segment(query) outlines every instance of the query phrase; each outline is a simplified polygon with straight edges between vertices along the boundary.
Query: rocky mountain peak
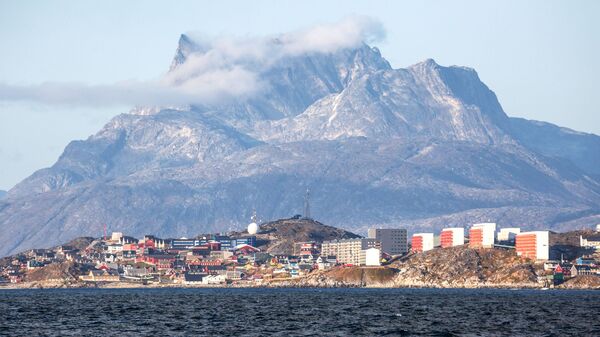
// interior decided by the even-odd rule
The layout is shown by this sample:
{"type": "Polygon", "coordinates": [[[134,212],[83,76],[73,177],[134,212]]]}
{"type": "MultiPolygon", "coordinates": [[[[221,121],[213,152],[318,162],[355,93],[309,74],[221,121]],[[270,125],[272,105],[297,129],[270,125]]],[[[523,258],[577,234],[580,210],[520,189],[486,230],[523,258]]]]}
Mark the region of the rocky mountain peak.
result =
{"type": "Polygon", "coordinates": [[[170,68],[171,72],[173,70],[185,62],[186,58],[191,54],[200,50],[200,46],[192,40],[189,36],[185,34],[181,34],[179,39],[177,48],[172,62],[170,68]]]}
{"type": "MultiPolygon", "coordinates": [[[[331,50],[291,51],[262,42],[257,48],[253,40],[245,44],[240,55],[227,54],[227,45],[219,47],[197,43],[183,34],[170,70],[176,73],[188,68],[183,66],[191,56],[201,57],[217,47],[232,60],[266,84],[253,96],[200,106],[169,108],[139,108],[118,116],[89,139],[71,142],[53,167],[41,169],[14,187],[0,202],[0,256],[29,248],[56,244],[68,238],[96,233],[101,224],[135,235],[152,234],[177,237],[242,228],[253,208],[269,220],[298,212],[307,186],[312,191],[311,208],[316,218],[330,224],[364,232],[368,226],[396,227],[405,225],[411,230],[436,230],[450,223],[461,226],[492,219],[507,227],[519,224],[559,229],[600,221],[600,179],[597,174],[600,137],[506,117],[495,95],[471,68],[438,65],[432,58],[404,69],[393,69],[376,48],[363,44],[331,50]]],[[[216,67],[224,59],[211,55],[216,67]]]]}

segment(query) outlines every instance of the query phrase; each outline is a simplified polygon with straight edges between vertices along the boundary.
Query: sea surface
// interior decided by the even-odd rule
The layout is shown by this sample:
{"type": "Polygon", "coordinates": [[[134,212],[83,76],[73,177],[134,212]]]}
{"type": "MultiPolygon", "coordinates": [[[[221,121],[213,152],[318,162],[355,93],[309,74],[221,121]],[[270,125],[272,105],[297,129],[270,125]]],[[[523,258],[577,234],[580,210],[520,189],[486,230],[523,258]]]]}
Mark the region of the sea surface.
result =
{"type": "Polygon", "coordinates": [[[600,336],[600,291],[489,290],[405,289],[193,289],[78,289],[0,290],[0,336],[9,336],[413,336],[600,336]]]}

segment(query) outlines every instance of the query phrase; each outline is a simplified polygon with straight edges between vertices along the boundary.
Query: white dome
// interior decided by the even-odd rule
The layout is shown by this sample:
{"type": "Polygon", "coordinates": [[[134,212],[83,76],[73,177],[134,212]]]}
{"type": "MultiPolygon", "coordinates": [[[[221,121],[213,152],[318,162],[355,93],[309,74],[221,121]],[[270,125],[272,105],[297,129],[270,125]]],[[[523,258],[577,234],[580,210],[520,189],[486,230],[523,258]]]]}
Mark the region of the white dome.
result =
{"type": "Polygon", "coordinates": [[[254,222],[253,222],[249,224],[247,230],[249,234],[253,235],[257,233],[258,229],[258,225],[254,222]]]}

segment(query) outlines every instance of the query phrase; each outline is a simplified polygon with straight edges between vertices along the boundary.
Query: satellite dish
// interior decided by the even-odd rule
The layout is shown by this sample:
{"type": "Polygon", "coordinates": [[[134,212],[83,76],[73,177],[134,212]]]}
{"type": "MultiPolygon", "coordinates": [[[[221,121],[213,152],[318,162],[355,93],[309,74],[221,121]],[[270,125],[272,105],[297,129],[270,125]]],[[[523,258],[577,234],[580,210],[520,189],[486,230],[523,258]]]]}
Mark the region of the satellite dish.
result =
{"type": "Polygon", "coordinates": [[[249,224],[247,230],[250,235],[255,235],[258,231],[258,225],[254,222],[253,222],[249,224]]]}

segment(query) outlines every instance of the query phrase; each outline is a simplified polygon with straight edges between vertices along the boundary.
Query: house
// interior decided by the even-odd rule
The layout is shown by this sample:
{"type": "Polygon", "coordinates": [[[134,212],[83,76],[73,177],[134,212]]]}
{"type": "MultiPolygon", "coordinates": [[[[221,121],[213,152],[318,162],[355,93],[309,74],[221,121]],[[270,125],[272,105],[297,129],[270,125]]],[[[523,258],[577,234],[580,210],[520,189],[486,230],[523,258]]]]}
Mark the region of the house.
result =
{"type": "Polygon", "coordinates": [[[51,260],[55,258],[55,254],[53,251],[44,249],[34,249],[30,251],[28,255],[32,258],[40,262],[50,261],[51,260]]]}
{"type": "Polygon", "coordinates": [[[114,243],[116,244],[110,244],[106,245],[106,252],[108,253],[115,254],[123,250],[123,245],[114,243]]]}
{"type": "Polygon", "coordinates": [[[260,252],[260,249],[245,243],[243,243],[238,245],[233,248],[234,253],[237,254],[249,255],[258,252],[260,252]]]}
{"type": "Polygon", "coordinates": [[[335,258],[333,259],[333,263],[325,257],[323,256],[319,256],[316,261],[317,267],[320,270],[326,270],[332,268],[335,264],[335,258]]]}
{"type": "Polygon", "coordinates": [[[596,234],[586,237],[580,236],[580,245],[581,247],[592,248],[596,250],[600,249],[600,234],[596,234]]]}
{"type": "Polygon", "coordinates": [[[96,269],[103,270],[113,270],[118,271],[119,267],[120,266],[116,263],[112,263],[102,262],[96,265],[96,269]]]}
{"type": "Polygon", "coordinates": [[[597,262],[592,258],[590,258],[580,257],[576,259],[576,264],[579,265],[593,266],[597,265],[597,262]]]}
{"type": "Polygon", "coordinates": [[[225,283],[226,281],[226,276],[224,275],[207,275],[207,276],[203,278],[203,282],[202,283],[206,285],[219,284],[225,283]]]}
{"type": "Polygon", "coordinates": [[[318,245],[314,242],[302,242],[300,243],[296,243],[294,249],[296,252],[296,246],[299,246],[299,254],[302,258],[302,256],[317,255],[319,252],[318,245]]]}
{"type": "Polygon", "coordinates": [[[549,260],[549,261],[544,262],[543,267],[545,271],[555,270],[558,267],[556,266],[560,266],[558,261],[553,260],[549,260]]]}
{"type": "Polygon", "coordinates": [[[244,278],[245,276],[245,272],[241,270],[233,269],[235,270],[227,270],[225,276],[226,279],[229,280],[240,280],[244,278]]]}
{"type": "Polygon", "coordinates": [[[118,258],[117,254],[111,254],[109,253],[104,255],[104,261],[109,263],[113,263],[117,261],[118,259],[118,258]]]}
{"type": "Polygon", "coordinates": [[[28,261],[27,262],[27,269],[30,270],[38,268],[40,268],[44,267],[44,263],[36,260],[30,260],[28,261]]]}
{"type": "Polygon", "coordinates": [[[152,254],[150,255],[145,255],[137,257],[135,261],[138,262],[144,262],[148,264],[154,265],[158,270],[172,269],[177,256],[172,255],[162,254],[152,254]]]}
{"type": "Polygon", "coordinates": [[[88,275],[84,275],[80,276],[80,280],[87,282],[119,282],[120,278],[119,274],[113,270],[90,270],[88,275]]]}
{"type": "Polygon", "coordinates": [[[203,284],[203,279],[209,275],[205,273],[202,273],[186,272],[184,275],[184,284],[192,285],[195,284],[203,284]]]}
{"type": "Polygon", "coordinates": [[[301,254],[300,257],[300,262],[304,263],[308,263],[311,264],[316,262],[317,258],[315,255],[309,254],[301,254]]]}
{"type": "Polygon", "coordinates": [[[571,276],[576,277],[574,276],[585,275],[599,275],[600,271],[597,266],[583,265],[573,265],[570,271],[571,271],[571,276]]]}
{"type": "Polygon", "coordinates": [[[123,274],[124,278],[128,279],[139,280],[152,279],[153,277],[148,270],[149,269],[143,268],[136,268],[132,266],[125,266],[123,269],[123,274]]]}
{"type": "Polygon", "coordinates": [[[561,267],[563,275],[566,277],[568,277],[572,276],[571,273],[571,269],[573,266],[573,264],[564,262],[559,265],[561,267]]]}
{"type": "Polygon", "coordinates": [[[17,273],[9,275],[9,279],[11,283],[21,283],[23,280],[24,279],[22,274],[18,274],[17,273]]]}

